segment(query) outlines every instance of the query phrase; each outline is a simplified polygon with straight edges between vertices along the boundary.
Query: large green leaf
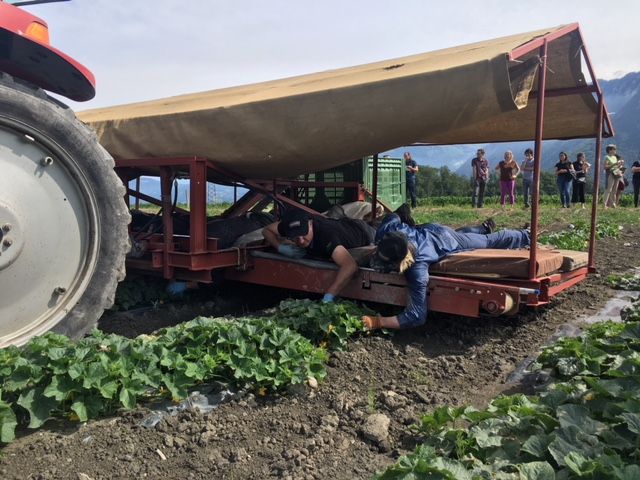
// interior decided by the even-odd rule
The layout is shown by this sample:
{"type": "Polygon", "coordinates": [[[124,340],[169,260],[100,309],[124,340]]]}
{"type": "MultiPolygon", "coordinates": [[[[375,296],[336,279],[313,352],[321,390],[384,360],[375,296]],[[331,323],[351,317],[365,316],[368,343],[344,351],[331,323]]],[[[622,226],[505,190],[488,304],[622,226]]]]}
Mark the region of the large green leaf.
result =
{"type": "Polygon", "coordinates": [[[135,393],[131,390],[123,386],[120,391],[119,398],[120,402],[125,408],[130,409],[135,408],[136,404],[136,397],[135,393]]]}
{"type": "Polygon", "coordinates": [[[580,454],[576,452],[571,452],[565,456],[564,459],[566,466],[579,476],[584,476],[588,474],[592,474],[594,472],[595,468],[594,462],[587,459],[580,454]]]}
{"type": "Polygon", "coordinates": [[[555,472],[552,466],[547,462],[529,462],[531,463],[520,464],[517,466],[519,473],[519,480],[556,480],[555,472]]]}
{"type": "Polygon", "coordinates": [[[15,439],[15,430],[18,422],[15,413],[9,405],[5,401],[0,401],[0,442],[9,443],[15,439]]]}
{"type": "Polygon", "coordinates": [[[622,413],[621,416],[625,421],[630,431],[637,434],[640,434],[640,415],[636,413],[622,413]]]}
{"type": "Polygon", "coordinates": [[[73,392],[78,392],[82,390],[82,385],[65,374],[53,376],[49,385],[44,389],[44,395],[52,398],[59,402],[66,401],[73,392]]]}
{"type": "Polygon", "coordinates": [[[32,370],[31,366],[27,365],[22,365],[17,367],[5,381],[3,387],[5,391],[15,392],[25,388],[32,383],[32,370]]]}
{"type": "Polygon", "coordinates": [[[109,372],[107,367],[100,361],[95,361],[87,364],[85,368],[85,372],[83,380],[83,385],[85,389],[89,389],[97,386],[101,384],[104,379],[109,376],[109,372]]]}
{"type": "Polygon", "coordinates": [[[71,406],[71,410],[78,416],[79,421],[86,421],[90,418],[96,418],[101,412],[105,411],[105,404],[101,398],[94,396],[80,396],[71,406]]]}
{"type": "Polygon", "coordinates": [[[636,464],[630,464],[632,465],[627,465],[623,467],[614,467],[613,469],[615,476],[616,480],[636,480],[640,479],[640,467],[636,464]]]}
{"type": "Polygon", "coordinates": [[[473,431],[473,437],[479,447],[484,449],[494,447],[500,447],[503,441],[503,437],[492,432],[482,429],[477,429],[473,431]]]}
{"type": "Polygon", "coordinates": [[[71,406],[71,410],[77,415],[79,421],[84,422],[88,420],[89,416],[87,407],[85,402],[83,397],[83,399],[74,401],[71,406]]]}
{"type": "Polygon", "coordinates": [[[192,380],[188,377],[181,373],[175,372],[163,375],[163,382],[171,394],[173,400],[180,400],[187,397],[188,395],[187,387],[192,385],[192,380]]]}
{"type": "Polygon", "coordinates": [[[119,385],[115,380],[110,380],[105,382],[98,385],[98,389],[103,398],[112,399],[118,390],[119,385]]]}
{"type": "Polygon", "coordinates": [[[616,431],[617,429],[610,429],[599,433],[600,439],[605,443],[608,448],[616,450],[621,451],[633,448],[632,439],[628,439],[624,436],[616,431]]]}
{"type": "Polygon", "coordinates": [[[605,428],[605,424],[592,418],[588,409],[581,405],[568,404],[558,407],[557,412],[557,416],[561,426],[564,427],[575,426],[582,432],[589,434],[597,434],[605,428]]]}
{"type": "Polygon", "coordinates": [[[50,418],[51,412],[57,405],[56,399],[44,396],[44,388],[33,388],[21,394],[16,403],[28,411],[30,420],[27,428],[38,428],[50,418]]]}
{"type": "Polygon", "coordinates": [[[566,457],[571,453],[577,453],[588,459],[594,459],[602,454],[604,447],[595,436],[584,433],[579,427],[570,424],[570,426],[559,428],[556,432],[556,436],[549,445],[549,451],[557,463],[562,466],[566,465],[566,457]]]}
{"type": "Polygon", "coordinates": [[[83,363],[75,363],[71,365],[70,366],[68,372],[69,376],[73,379],[84,378],[85,374],[85,367],[83,363]]]}
{"type": "Polygon", "coordinates": [[[548,447],[554,437],[553,435],[543,434],[539,434],[537,435],[533,435],[524,442],[522,446],[522,451],[526,452],[539,459],[545,459],[549,453],[548,447]]]}

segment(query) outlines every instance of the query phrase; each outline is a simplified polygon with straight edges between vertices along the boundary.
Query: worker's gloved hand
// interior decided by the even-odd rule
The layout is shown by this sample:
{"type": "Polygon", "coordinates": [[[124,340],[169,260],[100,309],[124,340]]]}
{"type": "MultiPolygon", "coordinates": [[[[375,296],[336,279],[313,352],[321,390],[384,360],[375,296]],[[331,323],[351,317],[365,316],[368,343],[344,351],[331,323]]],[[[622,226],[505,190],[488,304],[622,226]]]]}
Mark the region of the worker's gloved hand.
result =
{"type": "Polygon", "coordinates": [[[379,329],[383,327],[381,318],[377,316],[368,316],[364,315],[362,319],[365,329],[370,330],[379,329]]]}
{"type": "Polygon", "coordinates": [[[172,296],[180,296],[184,295],[188,288],[187,282],[177,281],[171,281],[166,288],[167,292],[172,296]]]}
{"type": "Polygon", "coordinates": [[[330,293],[326,293],[323,297],[322,302],[325,303],[333,303],[336,297],[332,294],[330,293]]]}
{"type": "Polygon", "coordinates": [[[296,259],[304,257],[306,254],[306,250],[293,244],[283,243],[278,246],[278,253],[279,253],[290,258],[296,258],[296,259]]]}

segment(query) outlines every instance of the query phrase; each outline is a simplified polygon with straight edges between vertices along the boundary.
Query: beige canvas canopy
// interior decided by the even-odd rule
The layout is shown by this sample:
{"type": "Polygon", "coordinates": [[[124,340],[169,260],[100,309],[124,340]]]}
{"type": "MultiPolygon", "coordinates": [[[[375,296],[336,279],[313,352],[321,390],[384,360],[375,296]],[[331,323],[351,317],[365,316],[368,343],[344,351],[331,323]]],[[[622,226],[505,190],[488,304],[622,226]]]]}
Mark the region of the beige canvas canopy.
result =
{"type": "MultiPolygon", "coordinates": [[[[540,40],[548,39],[547,74],[547,92],[588,86],[581,70],[582,39],[577,23],[381,62],[261,83],[81,112],[78,116],[95,129],[103,146],[117,159],[135,158],[200,156],[209,158],[234,173],[251,178],[287,177],[333,167],[363,156],[418,142],[437,144],[478,143],[534,139],[536,123],[536,74],[540,67],[539,50],[540,40]]],[[[570,95],[550,95],[545,102],[544,139],[591,137],[597,134],[597,103],[592,94],[584,91],[570,95]]]]}

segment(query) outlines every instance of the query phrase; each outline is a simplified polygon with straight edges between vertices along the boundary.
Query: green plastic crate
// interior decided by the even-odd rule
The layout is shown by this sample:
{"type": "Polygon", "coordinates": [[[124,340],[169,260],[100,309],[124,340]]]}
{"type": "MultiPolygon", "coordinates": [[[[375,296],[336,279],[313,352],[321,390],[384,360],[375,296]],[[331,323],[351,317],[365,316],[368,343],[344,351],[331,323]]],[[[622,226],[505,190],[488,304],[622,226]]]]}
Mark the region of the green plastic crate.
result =
{"type": "MultiPolygon", "coordinates": [[[[378,186],[377,195],[380,200],[393,210],[406,202],[406,171],[404,159],[400,158],[380,157],[378,160],[378,186]]],[[[373,191],[373,157],[367,157],[363,162],[363,176],[366,187],[368,191],[373,191]]]]}
{"type": "MultiPolygon", "coordinates": [[[[378,198],[386,205],[394,210],[406,201],[406,188],[404,160],[400,158],[381,157],[378,161],[378,198]]],[[[372,180],[373,158],[367,157],[325,171],[299,176],[300,180],[332,182],[358,182],[363,183],[368,191],[372,191],[372,180]]],[[[308,203],[301,198],[303,202],[322,210],[328,205],[348,203],[357,200],[358,192],[354,189],[339,187],[326,187],[321,189],[310,188],[308,194],[308,203]]]]}

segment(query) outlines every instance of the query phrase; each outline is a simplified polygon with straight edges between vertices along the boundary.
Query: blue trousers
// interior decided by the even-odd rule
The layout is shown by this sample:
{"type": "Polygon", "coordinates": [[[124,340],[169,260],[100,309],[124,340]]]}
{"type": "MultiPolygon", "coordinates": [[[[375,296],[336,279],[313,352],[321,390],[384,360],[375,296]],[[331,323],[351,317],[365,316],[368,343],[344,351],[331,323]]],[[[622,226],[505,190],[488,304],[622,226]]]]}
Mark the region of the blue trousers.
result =
{"type": "Polygon", "coordinates": [[[455,231],[459,233],[468,233],[487,234],[491,232],[483,225],[475,225],[473,226],[468,226],[457,228],[455,231]]]}
{"type": "Polygon", "coordinates": [[[476,179],[475,181],[473,194],[472,199],[472,206],[476,208],[482,208],[484,204],[484,200],[486,185],[486,181],[481,179],[476,179]]]}
{"type": "Polygon", "coordinates": [[[513,249],[522,248],[530,245],[530,232],[527,230],[501,230],[490,234],[466,233],[456,231],[447,227],[451,235],[455,238],[460,247],[455,251],[478,249],[513,249]]]}
{"type": "Polygon", "coordinates": [[[523,191],[524,203],[525,207],[529,207],[532,195],[532,193],[533,181],[525,178],[523,178],[523,191]]]}
{"type": "Polygon", "coordinates": [[[572,178],[565,179],[561,176],[557,178],[557,184],[560,194],[560,199],[563,207],[570,207],[572,178]]]}
{"type": "Polygon", "coordinates": [[[407,176],[406,181],[407,194],[409,195],[411,206],[411,208],[417,208],[416,180],[415,176],[407,176]]]}

